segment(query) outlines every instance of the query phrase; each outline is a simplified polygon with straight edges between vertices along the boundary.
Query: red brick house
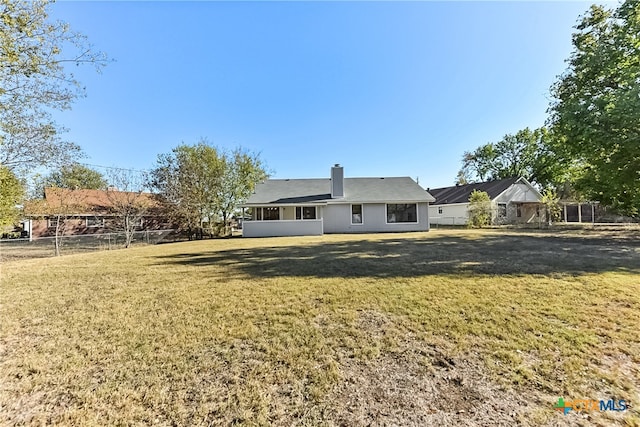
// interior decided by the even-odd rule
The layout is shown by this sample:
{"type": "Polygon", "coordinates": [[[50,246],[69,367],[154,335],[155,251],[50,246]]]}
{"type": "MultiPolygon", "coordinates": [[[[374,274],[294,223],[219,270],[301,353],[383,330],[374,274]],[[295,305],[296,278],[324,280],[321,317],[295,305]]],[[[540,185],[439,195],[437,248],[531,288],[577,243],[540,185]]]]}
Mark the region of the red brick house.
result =
{"type": "Polygon", "coordinates": [[[57,226],[60,235],[83,235],[116,232],[121,231],[123,221],[134,221],[135,230],[163,230],[171,228],[171,224],[162,213],[161,205],[154,194],[148,193],[118,191],[113,189],[103,190],[90,190],[84,189],[74,190],[59,188],[45,188],[44,199],[32,200],[25,204],[25,215],[24,228],[29,234],[31,238],[50,237],[55,236],[57,226]]]}

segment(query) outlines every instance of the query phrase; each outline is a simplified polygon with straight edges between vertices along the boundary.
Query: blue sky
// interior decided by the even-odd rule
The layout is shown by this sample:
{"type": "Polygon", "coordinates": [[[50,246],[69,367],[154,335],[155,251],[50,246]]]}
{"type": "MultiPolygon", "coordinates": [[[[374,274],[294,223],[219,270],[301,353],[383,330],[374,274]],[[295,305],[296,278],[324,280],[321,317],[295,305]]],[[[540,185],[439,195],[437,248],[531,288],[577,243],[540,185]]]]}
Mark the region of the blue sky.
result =
{"type": "Polygon", "coordinates": [[[526,127],[540,127],[545,121],[551,83],[564,71],[571,48],[570,37],[577,18],[588,9],[590,2],[566,2],[60,2],[52,5],[52,17],[69,22],[74,30],[84,33],[95,47],[115,59],[99,75],[89,68],[73,69],[87,89],[87,97],[76,101],[72,110],[55,114],[58,122],[71,130],[67,137],[84,148],[90,164],[141,169],[153,168],[158,154],[165,153],[181,143],[193,144],[204,138],[220,148],[242,147],[260,153],[277,178],[328,177],[331,164],[343,164],[346,176],[417,176],[423,188],[453,185],[463,152],[526,127]]]}

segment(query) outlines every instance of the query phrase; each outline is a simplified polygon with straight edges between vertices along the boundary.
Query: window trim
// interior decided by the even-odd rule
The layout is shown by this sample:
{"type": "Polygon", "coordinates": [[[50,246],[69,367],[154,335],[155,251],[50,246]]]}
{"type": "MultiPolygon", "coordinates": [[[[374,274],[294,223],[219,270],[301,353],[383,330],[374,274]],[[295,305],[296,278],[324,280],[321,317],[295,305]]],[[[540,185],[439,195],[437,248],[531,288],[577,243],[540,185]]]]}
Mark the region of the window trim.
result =
{"type": "Polygon", "coordinates": [[[360,203],[361,204],[355,203],[357,204],[351,204],[350,207],[350,217],[351,225],[363,226],[364,222],[364,204],[360,203]],[[353,206],[360,206],[360,222],[358,223],[354,223],[353,220],[353,206]]]}
{"type": "Polygon", "coordinates": [[[85,220],[85,227],[88,228],[104,228],[105,226],[105,219],[101,217],[86,217],[85,220]],[[90,219],[94,219],[100,221],[100,223],[95,225],[89,225],[89,221],[90,219]]]}
{"type": "Polygon", "coordinates": [[[317,208],[315,205],[310,205],[312,206],[302,206],[301,208],[302,218],[303,222],[305,220],[316,220],[318,215],[317,208]],[[305,208],[312,208],[313,210],[313,218],[305,218],[305,208]]]}
{"type": "Polygon", "coordinates": [[[268,206],[269,207],[264,207],[260,208],[263,209],[262,215],[263,221],[277,221],[281,220],[281,211],[280,207],[268,206]],[[278,219],[274,219],[268,218],[270,219],[265,219],[265,212],[277,212],[278,219]]]}
{"type": "Polygon", "coordinates": [[[398,224],[402,225],[411,224],[419,224],[419,209],[418,204],[419,203],[416,202],[412,203],[385,203],[385,223],[389,225],[393,225],[398,224]],[[416,220],[414,221],[394,222],[389,222],[389,218],[388,209],[389,205],[413,205],[415,206],[416,214],[416,220]]]}
{"type": "Polygon", "coordinates": [[[295,212],[294,219],[297,221],[302,221],[317,220],[318,218],[318,210],[316,205],[303,205],[299,206],[295,206],[295,212]],[[313,218],[305,218],[305,209],[307,208],[313,208],[314,212],[313,218]]]}
{"type": "Polygon", "coordinates": [[[508,214],[507,203],[497,203],[497,217],[500,218],[507,218],[508,216],[508,214]],[[504,215],[501,215],[501,206],[504,206],[504,215]]]}

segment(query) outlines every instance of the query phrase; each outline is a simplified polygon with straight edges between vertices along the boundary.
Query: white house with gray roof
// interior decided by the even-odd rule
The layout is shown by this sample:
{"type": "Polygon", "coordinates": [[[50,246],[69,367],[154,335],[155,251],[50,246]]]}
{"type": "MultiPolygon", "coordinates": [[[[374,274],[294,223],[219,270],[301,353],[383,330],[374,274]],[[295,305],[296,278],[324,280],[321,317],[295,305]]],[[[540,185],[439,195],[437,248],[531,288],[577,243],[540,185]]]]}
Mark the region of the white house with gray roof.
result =
{"type": "Polygon", "coordinates": [[[429,231],[428,204],[436,200],[412,179],[408,177],[345,178],[343,167],[336,164],[331,170],[331,178],[319,179],[270,179],[256,186],[255,192],[245,203],[244,208],[248,208],[251,218],[243,222],[243,237],[253,237],[308,235],[321,235],[325,233],[353,233],[429,231]]]}
{"type": "Polygon", "coordinates": [[[432,189],[427,190],[436,200],[429,207],[429,214],[432,225],[466,225],[469,218],[469,200],[471,193],[475,190],[487,193],[491,201],[492,213],[492,223],[497,224],[512,224],[537,223],[545,221],[545,208],[542,202],[542,195],[523,176],[505,179],[432,189]]]}

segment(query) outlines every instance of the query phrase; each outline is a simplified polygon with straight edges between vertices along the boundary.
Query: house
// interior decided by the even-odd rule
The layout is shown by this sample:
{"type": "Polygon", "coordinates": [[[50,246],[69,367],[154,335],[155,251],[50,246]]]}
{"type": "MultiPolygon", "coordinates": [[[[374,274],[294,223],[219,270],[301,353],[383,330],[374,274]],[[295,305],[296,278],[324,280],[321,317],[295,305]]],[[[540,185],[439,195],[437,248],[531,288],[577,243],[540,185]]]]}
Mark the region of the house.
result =
{"type": "Polygon", "coordinates": [[[246,202],[244,209],[248,208],[251,220],[245,220],[243,224],[243,236],[250,237],[308,235],[320,235],[327,233],[394,232],[429,231],[428,203],[434,201],[433,197],[409,177],[345,178],[343,166],[335,165],[331,170],[331,178],[317,179],[270,179],[256,186],[255,192],[246,202]]]}
{"type": "Polygon", "coordinates": [[[429,215],[431,224],[451,225],[466,225],[468,220],[469,197],[474,190],[485,192],[490,196],[492,207],[492,222],[496,224],[537,223],[544,220],[545,211],[541,194],[524,178],[520,177],[447,187],[427,190],[436,200],[429,206],[429,215]]]}
{"type": "Polygon", "coordinates": [[[135,230],[156,230],[167,229],[172,227],[163,216],[159,204],[154,195],[147,193],[118,191],[113,189],[102,190],[51,188],[45,188],[44,199],[28,201],[25,205],[25,219],[23,223],[24,230],[28,232],[30,238],[50,237],[55,236],[57,227],[59,233],[65,235],[78,235],[97,234],[118,231],[122,228],[119,223],[122,219],[123,211],[129,211],[128,217],[135,222],[135,230]]]}

